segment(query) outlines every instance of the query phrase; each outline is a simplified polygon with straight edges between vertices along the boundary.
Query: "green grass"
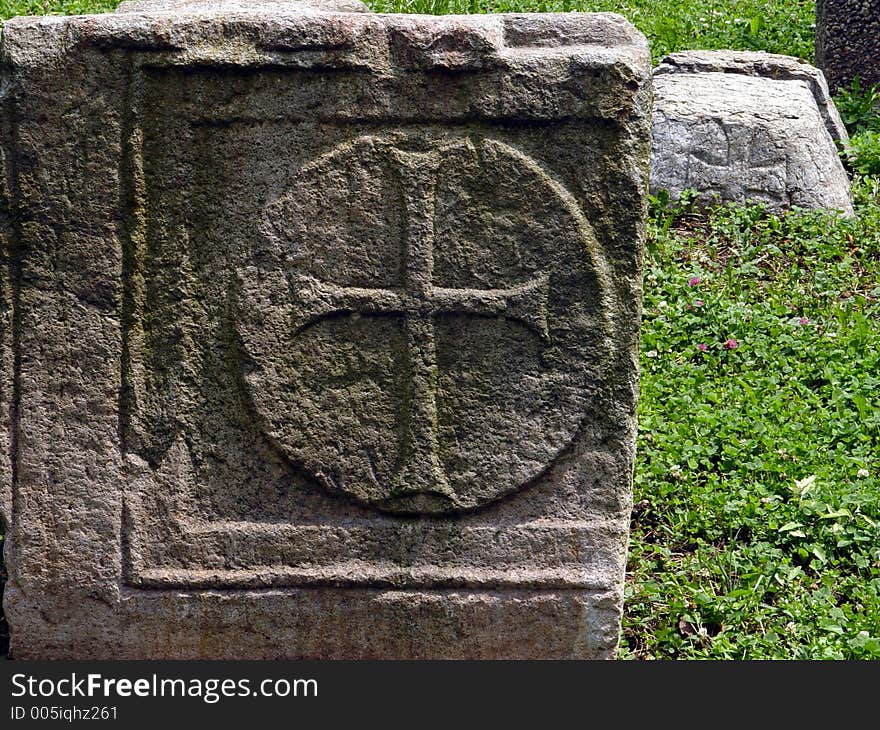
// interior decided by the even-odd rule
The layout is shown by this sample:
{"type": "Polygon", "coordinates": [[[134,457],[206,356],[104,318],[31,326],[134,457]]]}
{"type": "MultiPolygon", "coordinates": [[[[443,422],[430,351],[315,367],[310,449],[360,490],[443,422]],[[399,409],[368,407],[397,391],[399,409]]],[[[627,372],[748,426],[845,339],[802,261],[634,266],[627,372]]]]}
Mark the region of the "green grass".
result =
{"type": "MultiPolygon", "coordinates": [[[[639,438],[621,658],[880,658],[880,273],[880,181],[866,174],[855,182],[857,216],[853,220],[813,212],[770,215],[758,207],[727,207],[696,214],[686,202],[671,210],[654,200],[647,239],[639,438]]],[[[762,49],[812,59],[813,2],[711,2],[700,0],[557,1],[369,0],[373,10],[389,12],[457,13],[523,11],[614,10],[631,19],[651,40],[655,59],[670,51],[688,48],[762,49]]],[[[880,121],[865,90],[838,96],[846,123],[862,140],[848,159],[853,169],[872,173],[880,121]]],[[[78,1],[0,3],[0,16],[40,12],[100,12],[116,3],[78,1]]]]}
{"type": "Polygon", "coordinates": [[[825,214],[768,215],[759,207],[718,208],[707,215],[689,213],[686,205],[670,212],[656,205],[650,220],[645,286],[639,441],[625,627],[625,656],[652,658],[880,658],[880,358],[880,213],[877,182],[869,179],[857,184],[858,216],[852,221],[825,214]]]}
{"type": "Polygon", "coordinates": [[[0,0],[0,18],[5,19],[19,15],[76,14],[91,14],[112,11],[118,5],[121,0],[18,0],[0,0]]]}

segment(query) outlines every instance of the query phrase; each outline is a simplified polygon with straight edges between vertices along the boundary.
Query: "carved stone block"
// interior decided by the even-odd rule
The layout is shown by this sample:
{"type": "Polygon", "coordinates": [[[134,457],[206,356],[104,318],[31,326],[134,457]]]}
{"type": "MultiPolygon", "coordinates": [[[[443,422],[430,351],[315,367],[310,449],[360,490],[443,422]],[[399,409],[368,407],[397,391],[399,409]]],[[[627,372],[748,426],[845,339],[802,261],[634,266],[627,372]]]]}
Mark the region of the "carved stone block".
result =
{"type": "Polygon", "coordinates": [[[620,16],[579,14],[434,17],[321,12],[279,3],[216,5],[126,3],[113,15],[13,19],[3,27],[5,181],[10,216],[4,247],[1,414],[6,427],[2,505],[8,520],[6,609],[16,658],[393,658],[608,657],[618,644],[634,450],[642,244],[649,149],[650,63],[645,40],[620,16]]]}

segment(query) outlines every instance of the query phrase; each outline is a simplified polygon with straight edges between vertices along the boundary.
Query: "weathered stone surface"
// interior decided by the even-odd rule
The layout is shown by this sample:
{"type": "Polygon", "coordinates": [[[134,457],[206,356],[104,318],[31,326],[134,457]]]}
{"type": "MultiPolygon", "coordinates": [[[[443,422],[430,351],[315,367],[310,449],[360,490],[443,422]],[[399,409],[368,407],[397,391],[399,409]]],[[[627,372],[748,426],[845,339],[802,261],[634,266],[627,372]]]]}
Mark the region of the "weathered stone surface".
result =
{"type": "Polygon", "coordinates": [[[848,137],[819,70],[794,58],[763,53],[722,51],[698,51],[670,54],[654,70],[654,104],[651,179],[651,191],[666,190],[676,200],[684,189],[697,189],[699,203],[759,201],[776,211],[792,207],[840,210],[852,213],[849,181],[838,154],[835,141],[847,142],[848,137]]]}
{"type": "Polygon", "coordinates": [[[619,16],[578,14],[429,17],[316,12],[263,4],[216,14],[202,6],[85,17],[15,18],[3,34],[5,192],[11,211],[3,252],[0,416],[5,424],[2,510],[9,522],[5,605],[17,658],[608,657],[618,642],[634,448],[642,242],[649,148],[650,64],[645,39],[619,16]]]}
{"type": "Polygon", "coordinates": [[[124,0],[116,9],[116,13],[147,13],[152,14],[168,12],[178,13],[185,12],[189,14],[200,13],[213,15],[231,13],[277,13],[354,12],[369,12],[368,7],[359,0],[124,0]]]}
{"type": "Polygon", "coordinates": [[[815,45],[816,63],[823,70],[832,90],[836,91],[842,87],[848,87],[853,79],[858,75],[863,88],[880,83],[880,0],[817,0],[815,45]]]}

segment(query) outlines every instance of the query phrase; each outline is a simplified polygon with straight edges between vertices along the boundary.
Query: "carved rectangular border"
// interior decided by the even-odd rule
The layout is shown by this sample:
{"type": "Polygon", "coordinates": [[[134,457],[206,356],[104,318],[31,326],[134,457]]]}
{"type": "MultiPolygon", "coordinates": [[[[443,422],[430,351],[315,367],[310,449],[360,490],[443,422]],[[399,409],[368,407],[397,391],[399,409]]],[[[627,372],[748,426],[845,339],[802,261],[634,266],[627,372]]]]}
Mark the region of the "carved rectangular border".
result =
{"type": "MultiPolygon", "coordinates": [[[[492,568],[492,556],[485,552],[486,564],[403,566],[393,561],[357,560],[294,564],[268,562],[231,568],[186,567],[142,564],[137,558],[142,541],[155,540],[157,536],[145,534],[138,524],[139,503],[134,492],[127,492],[122,518],[123,585],[133,588],[155,590],[192,590],[223,589],[242,590],[317,587],[341,587],[379,589],[520,589],[554,591],[567,590],[614,591],[616,574],[624,569],[617,565],[618,545],[627,539],[627,526],[609,519],[538,521],[489,528],[472,526],[465,528],[477,547],[482,540],[515,543],[521,547],[531,543],[549,551],[571,553],[554,567],[538,567],[527,559],[498,559],[492,568]],[[491,528],[492,539],[486,537],[491,528]]],[[[269,548],[298,540],[321,540],[316,532],[334,527],[242,521],[193,522],[181,518],[175,526],[175,534],[195,543],[231,544],[229,555],[234,555],[234,544],[249,544],[258,552],[261,545],[269,548]]],[[[149,208],[145,190],[138,189],[138,171],[145,169],[140,141],[144,138],[143,89],[145,72],[151,68],[148,61],[132,67],[126,113],[125,152],[121,182],[127,200],[149,208]]],[[[215,115],[210,117],[211,123],[233,123],[237,120],[215,115]]],[[[208,110],[203,110],[196,124],[205,125],[208,110]]],[[[129,283],[124,269],[123,291],[129,283]]],[[[375,128],[378,123],[372,119],[367,126],[375,128]]],[[[351,120],[340,119],[342,124],[351,125],[351,120]]],[[[353,543],[358,538],[347,535],[353,543]]]]}

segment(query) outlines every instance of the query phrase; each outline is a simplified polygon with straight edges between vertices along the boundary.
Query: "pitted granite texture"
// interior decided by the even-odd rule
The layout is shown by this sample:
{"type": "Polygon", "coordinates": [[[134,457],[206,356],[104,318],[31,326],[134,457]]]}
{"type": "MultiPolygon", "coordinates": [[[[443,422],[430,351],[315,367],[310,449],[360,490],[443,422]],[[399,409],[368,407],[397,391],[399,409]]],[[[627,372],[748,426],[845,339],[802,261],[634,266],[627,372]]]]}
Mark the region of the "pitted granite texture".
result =
{"type": "Polygon", "coordinates": [[[619,634],[636,428],[637,354],[651,103],[650,59],[645,39],[618,15],[583,13],[449,17],[379,15],[273,2],[125,4],[116,15],[15,18],[3,32],[3,178],[6,207],[0,286],[0,415],[3,425],[2,513],[8,522],[6,608],[14,658],[596,658],[614,656],[619,634]]]}
{"type": "Polygon", "coordinates": [[[651,178],[651,192],[666,190],[675,201],[686,188],[697,191],[696,203],[705,204],[720,202],[761,202],[774,212],[791,208],[830,209],[852,214],[849,180],[838,153],[837,144],[849,141],[820,70],[793,58],[764,53],[723,51],[689,51],[668,55],[654,71],[654,103],[651,178]]]}
{"type": "Polygon", "coordinates": [[[866,89],[872,85],[880,84],[880,0],[817,0],[816,11],[815,51],[817,64],[824,72],[832,91],[848,87],[857,76],[862,88],[866,89]]]}

